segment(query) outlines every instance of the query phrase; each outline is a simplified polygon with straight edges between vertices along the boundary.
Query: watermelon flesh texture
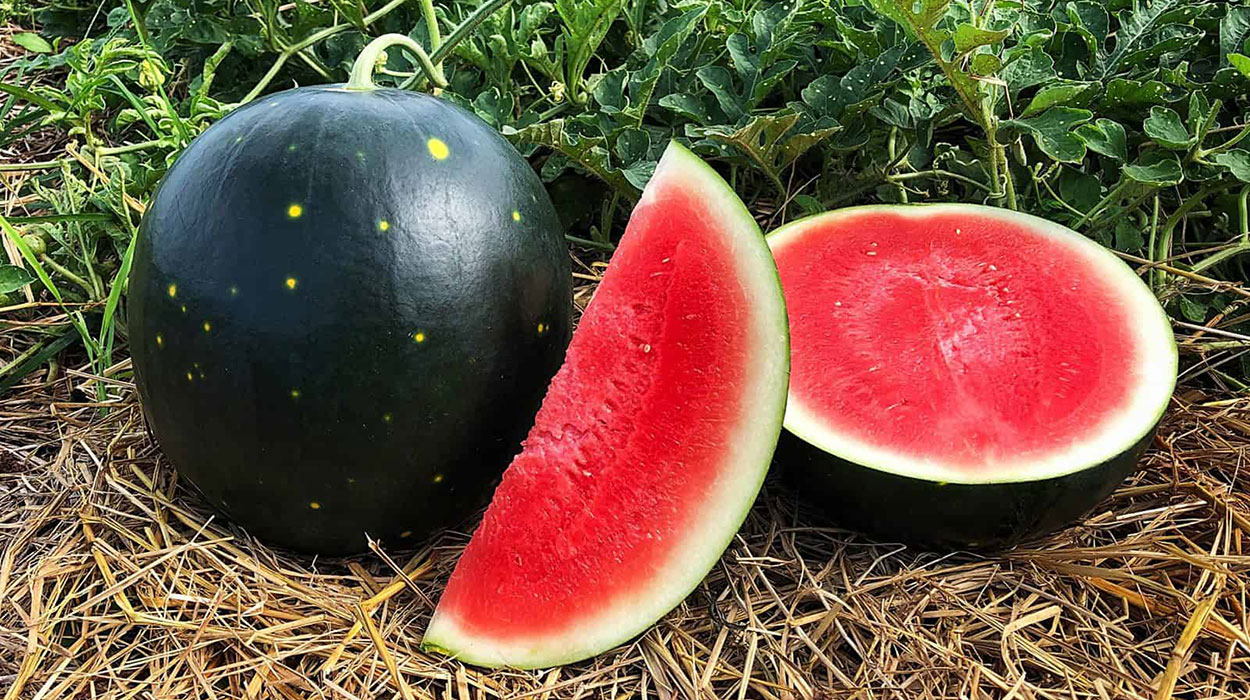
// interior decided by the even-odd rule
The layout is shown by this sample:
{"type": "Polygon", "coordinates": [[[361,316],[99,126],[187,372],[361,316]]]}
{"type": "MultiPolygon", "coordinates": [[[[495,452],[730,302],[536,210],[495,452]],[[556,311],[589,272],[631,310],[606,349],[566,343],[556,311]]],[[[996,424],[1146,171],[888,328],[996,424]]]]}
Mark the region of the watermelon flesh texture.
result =
{"type": "Polygon", "coordinates": [[[489,666],[539,667],[580,660],[628,640],[678,604],[723,553],[758,492],[780,432],[787,384],[788,344],[783,302],[774,266],[763,238],[748,213],[724,182],[695,156],[676,144],[670,146],[635,210],[604,277],[585,313],[521,452],[509,467],[480,525],[454,571],[426,635],[425,644],[472,663],[489,666]]]}
{"type": "Polygon", "coordinates": [[[1016,539],[1078,516],[1127,474],[1162,414],[1175,383],[1176,353],[1169,324],[1154,296],[1126,265],[1088,239],[1043,219],[971,204],[913,207],[870,207],[841,210],[784,227],[768,237],[784,283],[794,349],[787,428],[804,442],[837,460],[838,466],[814,466],[810,449],[800,474],[803,491],[818,494],[827,508],[873,521],[870,530],[971,545],[1016,539]],[[998,517],[993,511],[978,492],[1002,504],[998,517]],[[1091,468],[1098,477],[1068,478],[1091,468]],[[943,528],[955,520],[963,524],[951,532],[943,528]],[[1048,485],[1040,493],[1024,486],[1048,485]]]}

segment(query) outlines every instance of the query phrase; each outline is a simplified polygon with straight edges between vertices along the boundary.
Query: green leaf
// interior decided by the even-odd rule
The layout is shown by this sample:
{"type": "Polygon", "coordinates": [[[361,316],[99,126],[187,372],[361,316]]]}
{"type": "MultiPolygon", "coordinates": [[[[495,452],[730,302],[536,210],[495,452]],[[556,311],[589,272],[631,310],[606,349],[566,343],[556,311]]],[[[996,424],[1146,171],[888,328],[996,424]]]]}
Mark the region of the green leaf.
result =
{"type": "Polygon", "coordinates": [[[716,140],[731,146],[746,156],[767,174],[781,190],[786,190],[780,179],[781,172],[807,151],[841,129],[841,126],[831,126],[805,133],[790,134],[801,116],[797,114],[755,116],[744,126],[731,133],[721,128],[709,130],[705,134],[716,140]]]}
{"type": "Polygon", "coordinates": [[[976,53],[972,58],[970,65],[971,72],[975,75],[980,76],[991,76],[996,74],[1003,66],[1001,59],[997,56],[991,53],[983,53],[976,53]]]}
{"type": "Polygon", "coordinates": [[[1194,91],[1191,95],[1189,105],[1189,112],[1187,116],[1187,125],[1189,132],[1193,134],[1195,144],[1201,144],[1205,138],[1210,128],[1214,125],[1213,113],[1215,109],[1203,91],[1194,91]]]}
{"type": "Polygon", "coordinates": [[[24,32],[12,36],[12,42],[24,48],[33,53],[42,54],[53,53],[53,47],[44,39],[36,34],[28,32],[24,32]]]}
{"type": "Polygon", "coordinates": [[[26,269],[13,265],[0,265],[0,294],[5,294],[19,290],[29,284],[35,279],[26,269]]]}
{"type": "Polygon", "coordinates": [[[1186,128],[1179,115],[1174,111],[1165,107],[1153,106],[1143,125],[1144,133],[1160,145],[1175,150],[1188,150],[1192,144],[1192,140],[1186,128]]]}
{"type": "Polygon", "coordinates": [[[1231,60],[1230,54],[1238,53],[1250,35],[1250,6],[1229,7],[1219,26],[1219,35],[1220,39],[1219,54],[1221,58],[1231,60]]]}
{"type": "Polygon", "coordinates": [[[893,20],[924,44],[960,98],[965,116],[981,124],[980,105],[981,88],[979,84],[975,81],[958,66],[943,57],[942,46],[950,36],[949,32],[936,26],[945,16],[951,0],[868,0],[868,4],[881,14],[893,20]]]}
{"type": "Polygon", "coordinates": [[[1000,30],[990,30],[977,27],[969,23],[962,23],[956,27],[954,34],[955,51],[959,54],[963,54],[981,46],[994,45],[1001,42],[1011,34],[1010,29],[1000,30]]]}
{"type": "Polygon", "coordinates": [[[632,201],[637,201],[638,191],[621,172],[612,166],[609,154],[604,145],[606,140],[601,137],[589,137],[573,134],[566,127],[567,122],[563,119],[556,119],[549,122],[535,124],[519,130],[505,126],[502,133],[517,142],[542,146],[555,150],[602,180],[632,201]]]}
{"type": "Polygon", "coordinates": [[[1104,102],[1108,107],[1116,109],[1128,109],[1153,105],[1160,105],[1179,98],[1173,88],[1157,80],[1140,81],[1121,78],[1113,78],[1107,85],[1104,102]]]}
{"type": "Polygon", "coordinates": [[[1013,95],[1023,90],[1055,79],[1056,73],[1053,59],[1042,47],[1038,47],[1007,63],[999,73],[999,77],[1007,84],[1013,95]]]}
{"type": "Polygon", "coordinates": [[[1207,307],[1203,304],[1187,296],[1180,296],[1180,308],[1183,316],[1189,321],[1193,323],[1201,323],[1205,321],[1207,313],[1207,307]]]}
{"type": "Polygon", "coordinates": [[[721,109],[731,121],[735,121],[745,113],[745,107],[735,89],[732,76],[728,69],[722,66],[714,65],[702,67],[696,72],[696,76],[707,90],[712,93],[721,109]]]}
{"type": "Polygon", "coordinates": [[[699,96],[686,93],[671,93],[660,98],[658,102],[660,106],[670,110],[696,124],[707,125],[712,121],[708,108],[704,100],[699,96]]]}
{"type": "Polygon", "coordinates": [[[1105,79],[1120,72],[1123,64],[1132,65],[1128,57],[1142,50],[1162,23],[1166,15],[1181,6],[1187,0],[1146,0],[1141,3],[1133,2],[1128,9],[1118,14],[1119,27],[1115,33],[1115,43],[1114,50],[1099,61],[1094,74],[1095,79],[1105,79]]]}
{"type": "Polygon", "coordinates": [[[1145,246],[1145,240],[1141,228],[1121,218],[1117,223],[1115,231],[1115,240],[1114,244],[1116,249],[1121,251],[1130,253],[1139,251],[1145,246]]]}
{"type": "Polygon", "coordinates": [[[640,50],[649,57],[645,66],[630,77],[630,92],[634,98],[632,104],[623,110],[640,124],[649,105],[656,86],[664,70],[678,50],[706,15],[707,8],[703,7],[682,14],[667,21],[658,32],[647,37],[640,50]]]}
{"type": "Polygon", "coordinates": [[[1021,116],[1026,117],[1040,113],[1054,106],[1070,105],[1094,94],[1097,90],[1096,84],[1085,82],[1066,82],[1042,87],[1035,95],[1021,116]]]}
{"type": "Polygon", "coordinates": [[[1175,154],[1159,151],[1151,151],[1132,164],[1124,166],[1123,174],[1130,179],[1139,183],[1159,187],[1172,186],[1180,183],[1183,179],[1183,173],[1180,162],[1175,154]]]}
{"type": "Polygon", "coordinates": [[[1000,128],[1008,131],[1021,130],[1031,134],[1040,150],[1051,158],[1060,162],[1078,163],[1084,158],[1086,151],[1084,142],[1072,132],[1075,127],[1090,120],[1093,116],[1091,111],[1067,107],[1054,107],[1037,116],[1005,121],[1000,124],[1000,128]]]}
{"type": "Polygon", "coordinates": [[[1234,149],[1210,157],[1211,161],[1228,169],[1235,178],[1243,182],[1250,183],[1250,152],[1240,149],[1234,149]]]}
{"type": "Polygon", "coordinates": [[[1075,132],[1076,136],[1082,140],[1089,149],[1120,162],[1125,162],[1128,156],[1127,149],[1126,133],[1122,125],[1109,119],[1099,118],[1095,122],[1083,124],[1077,128],[1075,132]]]}
{"type": "Polygon", "coordinates": [[[827,74],[819,77],[801,91],[802,101],[820,116],[839,117],[847,107],[862,103],[883,90],[883,84],[895,69],[898,61],[905,49],[902,45],[893,47],[874,59],[857,65],[840,78],[827,74]]]}
{"type": "Polygon", "coordinates": [[[1231,65],[1246,78],[1250,78],[1250,57],[1239,53],[1229,53],[1227,57],[1231,65]]]}

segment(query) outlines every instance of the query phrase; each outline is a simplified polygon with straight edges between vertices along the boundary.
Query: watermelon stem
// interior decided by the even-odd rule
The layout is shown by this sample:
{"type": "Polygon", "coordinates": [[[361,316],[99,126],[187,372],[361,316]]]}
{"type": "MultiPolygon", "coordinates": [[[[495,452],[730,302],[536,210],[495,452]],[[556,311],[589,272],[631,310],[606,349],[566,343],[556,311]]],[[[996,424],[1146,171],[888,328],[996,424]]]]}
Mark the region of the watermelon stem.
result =
{"type": "Polygon", "coordinates": [[[377,88],[372,79],[374,71],[385,49],[395,45],[401,46],[415,55],[422,70],[430,81],[439,88],[447,87],[447,83],[440,69],[436,68],[422,46],[403,34],[389,33],[378,37],[370,42],[359,54],[353,65],[348,83],[346,89],[369,91],[377,88]]]}

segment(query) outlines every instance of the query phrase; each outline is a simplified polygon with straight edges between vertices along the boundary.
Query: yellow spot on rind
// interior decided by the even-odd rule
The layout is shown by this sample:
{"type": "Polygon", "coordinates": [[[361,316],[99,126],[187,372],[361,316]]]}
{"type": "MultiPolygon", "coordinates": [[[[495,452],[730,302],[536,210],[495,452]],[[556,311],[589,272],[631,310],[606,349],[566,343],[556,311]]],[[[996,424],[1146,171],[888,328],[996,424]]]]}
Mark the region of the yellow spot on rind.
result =
{"type": "Polygon", "coordinates": [[[295,219],[301,217],[303,212],[303,207],[299,204],[293,204],[288,207],[287,214],[289,218],[295,219]]]}
{"type": "Polygon", "coordinates": [[[435,137],[431,137],[427,142],[427,147],[431,155],[437,160],[443,160],[447,158],[450,152],[448,146],[441,140],[435,137]]]}

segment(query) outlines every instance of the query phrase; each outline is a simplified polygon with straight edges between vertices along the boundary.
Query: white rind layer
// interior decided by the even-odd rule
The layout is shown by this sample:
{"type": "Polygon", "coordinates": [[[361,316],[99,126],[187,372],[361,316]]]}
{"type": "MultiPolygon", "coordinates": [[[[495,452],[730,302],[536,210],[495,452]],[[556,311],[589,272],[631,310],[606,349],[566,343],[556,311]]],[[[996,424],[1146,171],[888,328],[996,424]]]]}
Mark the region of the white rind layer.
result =
{"type": "Polygon", "coordinates": [[[680,604],[708,573],[732,541],[757,496],[769,466],[782,427],[789,376],[789,340],[787,319],[776,267],[764,237],[746,207],[718,174],[697,156],[675,142],[668,147],[639,203],[662,201],[665,191],[696,189],[705,201],[727,248],[731,250],[752,316],[750,334],[741,340],[755,350],[738,429],[731,431],[735,442],[724,451],[728,457],[720,477],[711,486],[691,529],[674,546],[648,588],[637,590],[631,598],[611,600],[600,612],[582,619],[559,633],[502,639],[475,633],[462,626],[451,611],[437,609],[422,643],[470,664],[492,667],[541,668],[569,663],[590,657],[630,640],[680,604]]]}
{"type": "Polygon", "coordinates": [[[890,450],[829,427],[811,408],[791,394],[787,407],[785,428],[813,446],[855,464],[908,477],[938,482],[968,484],[1011,483],[1056,478],[1095,466],[1126,452],[1152,429],[1164,413],[1177,380],[1177,348],[1168,317],[1154,295],[1130,267],[1103,246],[1059,224],[1035,216],[989,206],[965,204],[926,204],[852,207],[811,216],[779,228],[767,237],[774,255],[813,230],[865,215],[885,213],[919,219],[951,213],[981,220],[989,218],[1024,226],[1067,247],[1089,262],[1091,271],[1118,290],[1135,323],[1134,332],[1140,352],[1130,383],[1137,388],[1126,405],[1090,432],[1089,439],[1027,462],[1006,459],[972,465],[923,458],[890,450]]]}

